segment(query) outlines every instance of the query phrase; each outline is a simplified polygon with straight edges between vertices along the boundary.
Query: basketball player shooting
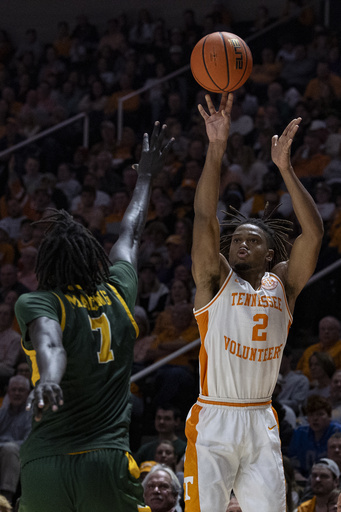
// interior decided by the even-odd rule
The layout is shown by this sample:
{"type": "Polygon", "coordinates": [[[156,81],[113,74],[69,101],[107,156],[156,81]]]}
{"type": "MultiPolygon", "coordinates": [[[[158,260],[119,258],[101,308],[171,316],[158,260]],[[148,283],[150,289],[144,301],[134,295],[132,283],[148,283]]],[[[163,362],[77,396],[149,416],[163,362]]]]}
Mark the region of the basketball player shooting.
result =
{"type": "Polygon", "coordinates": [[[279,138],[276,134],[272,139],[272,159],[279,169],[292,200],[294,210],[301,227],[301,234],[294,240],[289,259],[285,250],[290,222],[278,219],[247,219],[236,212],[230,215],[226,225],[230,232],[220,241],[220,229],[216,214],[219,192],[221,165],[229,133],[233,95],[224,93],[217,111],[209,95],[206,96],[208,112],[199,104],[199,110],[205,122],[209,143],[204,168],[196,190],[192,258],[196,291],[194,313],[199,327],[201,339],[200,360],[200,395],[189,413],[186,424],[187,447],[185,465],[185,512],[225,512],[233,489],[243,511],[286,512],[285,483],[277,418],[271,406],[271,397],[277,378],[283,351],[291,323],[296,299],[315,269],[323,233],[323,224],[312,198],[295,175],[290,159],[291,144],[301,121],[300,117],[291,121],[279,138]]]}

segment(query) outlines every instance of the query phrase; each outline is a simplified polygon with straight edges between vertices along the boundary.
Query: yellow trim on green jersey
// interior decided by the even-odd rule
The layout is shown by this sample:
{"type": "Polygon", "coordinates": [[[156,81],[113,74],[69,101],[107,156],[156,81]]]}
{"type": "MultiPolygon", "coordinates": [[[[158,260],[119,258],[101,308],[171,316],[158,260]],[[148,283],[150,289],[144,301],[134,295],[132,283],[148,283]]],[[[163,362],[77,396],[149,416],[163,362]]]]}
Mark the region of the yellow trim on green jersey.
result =
{"type": "Polygon", "coordinates": [[[107,283],[109,287],[113,290],[115,294],[123,306],[136,332],[136,337],[138,337],[139,333],[139,328],[137,324],[134,319],[134,318],[129,309],[126,303],[123,298],[112,284],[108,283],[107,283]]]}
{"type": "Polygon", "coordinates": [[[29,358],[31,362],[32,372],[31,380],[33,385],[40,379],[40,375],[37,363],[36,356],[36,352],[34,349],[30,350],[26,349],[23,344],[22,340],[21,339],[21,344],[23,349],[25,353],[29,358]]]}
{"type": "MultiPolygon", "coordinates": [[[[36,351],[33,349],[29,350],[24,347],[23,342],[21,339],[21,344],[23,349],[25,353],[29,358],[31,362],[32,370],[32,375],[31,380],[33,385],[33,387],[40,378],[40,373],[38,367],[36,356],[36,351]]],[[[65,329],[66,317],[65,311],[65,307],[62,301],[59,296],[55,293],[53,291],[53,293],[58,299],[60,303],[61,307],[61,315],[62,313],[61,323],[60,323],[62,331],[65,329]]]]}
{"type": "Polygon", "coordinates": [[[64,331],[65,327],[66,319],[65,307],[63,302],[59,296],[56,293],[52,292],[58,299],[60,303],[61,308],[61,312],[62,316],[60,324],[61,326],[62,331],[64,331]]]}
{"type": "Polygon", "coordinates": [[[140,476],[140,470],[135,460],[132,455],[128,452],[125,452],[125,454],[128,460],[128,468],[130,473],[134,478],[138,479],[140,476]]]}

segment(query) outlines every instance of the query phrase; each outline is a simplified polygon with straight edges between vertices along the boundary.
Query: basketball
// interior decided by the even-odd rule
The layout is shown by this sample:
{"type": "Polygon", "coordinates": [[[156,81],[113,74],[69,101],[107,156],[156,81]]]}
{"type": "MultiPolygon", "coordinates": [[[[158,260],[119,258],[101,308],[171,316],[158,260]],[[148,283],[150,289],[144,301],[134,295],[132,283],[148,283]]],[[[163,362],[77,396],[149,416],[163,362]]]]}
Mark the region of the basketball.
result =
{"type": "Polygon", "coordinates": [[[250,76],[253,64],[252,54],[248,46],[243,39],[233,33],[225,32],[216,32],[207,35],[200,39],[192,50],[190,62],[191,71],[194,78],[202,88],[214,93],[231,92],[242,86],[250,76]]]}

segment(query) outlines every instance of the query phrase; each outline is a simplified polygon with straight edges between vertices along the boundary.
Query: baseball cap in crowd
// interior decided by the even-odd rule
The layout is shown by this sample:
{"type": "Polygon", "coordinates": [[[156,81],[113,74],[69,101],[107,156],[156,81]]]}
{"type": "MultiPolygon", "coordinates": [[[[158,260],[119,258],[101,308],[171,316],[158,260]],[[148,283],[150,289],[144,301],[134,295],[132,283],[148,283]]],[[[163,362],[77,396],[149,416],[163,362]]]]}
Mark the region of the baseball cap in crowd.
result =
{"type": "Polygon", "coordinates": [[[340,471],[338,466],[336,462],[331,459],[327,458],[320,458],[316,464],[320,464],[326,466],[333,474],[336,478],[339,478],[340,476],[340,471]]]}
{"type": "Polygon", "coordinates": [[[188,179],[184,179],[181,184],[181,188],[189,188],[196,189],[197,183],[195,180],[186,178],[188,179]]]}
{"type": "Polygon", "coordinates": [[[149,473],[153,466],[157,465],[157,462],[155,461],[145,461],[141,463],[139,467],[141,473],[149,473]]]}
{"type": "Polygon", "coordinates": [[[325,121],[316,119],[312,121],[309,127],[309,131],[314,131],[324,129],[328,128],[327,127],[325,121]]]}
{"type": "Polygon", "coordinates": [[[183,243],[183,241],[180,235],[171,235],[166,239],[165,244],[166,245],[171,244],[178,245],[182,245],[183,243]]]}

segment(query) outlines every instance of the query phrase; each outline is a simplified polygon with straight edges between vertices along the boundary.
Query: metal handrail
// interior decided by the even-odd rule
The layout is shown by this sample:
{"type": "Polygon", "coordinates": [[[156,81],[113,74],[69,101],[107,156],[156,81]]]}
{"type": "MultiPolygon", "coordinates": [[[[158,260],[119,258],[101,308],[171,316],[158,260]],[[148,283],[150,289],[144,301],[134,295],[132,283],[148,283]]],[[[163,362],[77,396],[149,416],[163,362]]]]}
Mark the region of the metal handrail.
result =
{"type": "Polygon", "coordinates": [[[341,266],[341,257],[337,260],[325,268],[313,275],[307,283],[306,286],[307,287],[320,279],[334,270],[341,266]]]}
{"type": "Polygon", "coordinates": [[[67,126],[76,122],[81,119],[84,119],[83,132],[83,146],[87,148],[89,147],[89,119],[87,113],[80,113],[75,116],[64,121],[55,126],[49,128],[7,149],[0,152],[0,158],[12,153],[26,146],[31,144],[36,141],[67,126]]]}
{"type": "Polygon", "coordinates": [[[200,345],[200,338],[197,339],[184,346],[156,362],[134,374],[130,377],[130,382],[135,382],[145,376],[148,375],[160,367],[166,364],[170,361],[179,356],[200,345]]]}
{"type": "Polygon", "coordinates": [[[117,139],[119,143],[122,137],[123,127],[123,103],[127,100],[142,93],[151,89],[160,84],[170,80],[170,79],[175,77],[179,75],[188,70],[190,66],[188,64],[171,73],[164,77],[157,80],[152,84],[147,85],[135,90],[128,94],[123,96],[118,99],[117,116],[117,139]]]}
{"type": "MultiPolygon", "coordinates": [[[[200,337],[187,345],[166,356],[166,357],[156,362],[136,373],[131,376],[130,382],[135,382],[140,379],[148,375],[175,358],[182,354],[187,352],[200,345],[200,337]]],[[[313,275],[304,287],[307,287],[320,279],[334,270],[341,266],[341,258],[336,261],[324,269],[313,275]]]]}

